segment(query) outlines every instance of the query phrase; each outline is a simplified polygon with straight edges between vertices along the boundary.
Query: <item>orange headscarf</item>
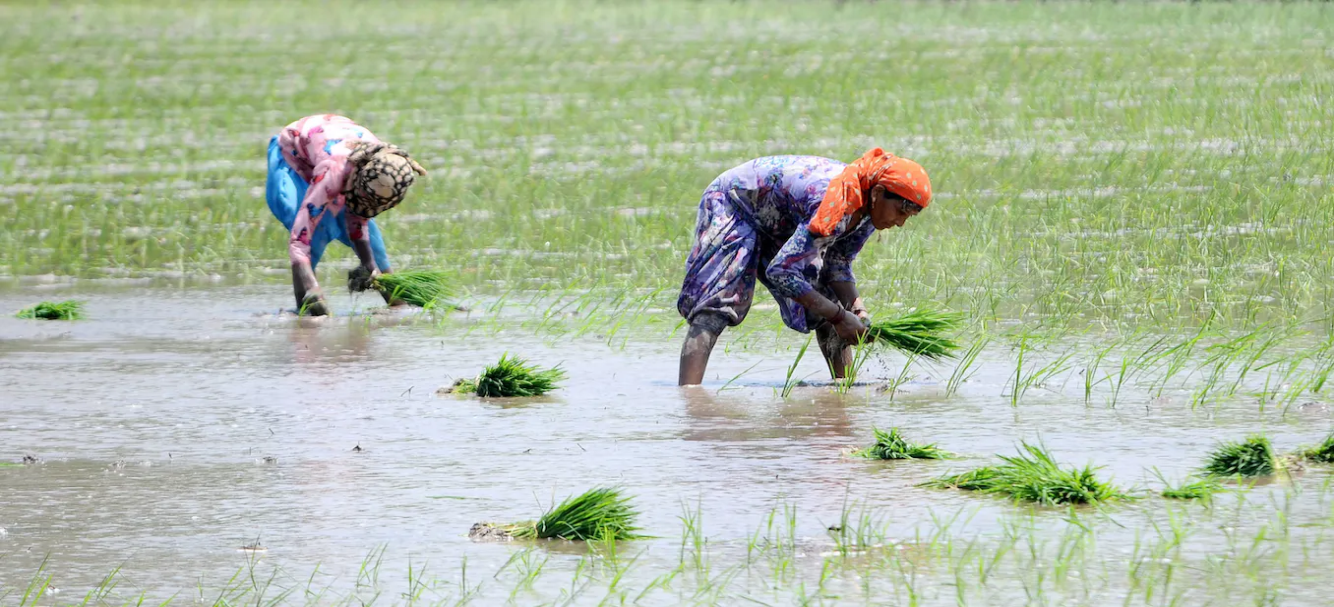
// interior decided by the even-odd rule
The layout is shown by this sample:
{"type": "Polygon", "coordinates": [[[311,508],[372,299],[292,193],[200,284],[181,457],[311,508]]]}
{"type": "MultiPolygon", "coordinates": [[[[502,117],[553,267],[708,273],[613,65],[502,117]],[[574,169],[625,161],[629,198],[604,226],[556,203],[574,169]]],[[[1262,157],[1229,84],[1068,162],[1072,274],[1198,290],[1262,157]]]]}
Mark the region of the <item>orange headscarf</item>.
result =
{"type": "Polygon", "coordinates": [[[831,180],[815,215],[811,220],[809,226],[810,231],[818,236],[831,236],[842,219],[862,208],[869,191],[876,185],[882,185],[890,192],[922,207],[928,206],[932,195],[929,179],[924,169],[916,162],[889,154],[879,147],[867,151],[861,158],[847,165],[841,173],[831,180]]]}

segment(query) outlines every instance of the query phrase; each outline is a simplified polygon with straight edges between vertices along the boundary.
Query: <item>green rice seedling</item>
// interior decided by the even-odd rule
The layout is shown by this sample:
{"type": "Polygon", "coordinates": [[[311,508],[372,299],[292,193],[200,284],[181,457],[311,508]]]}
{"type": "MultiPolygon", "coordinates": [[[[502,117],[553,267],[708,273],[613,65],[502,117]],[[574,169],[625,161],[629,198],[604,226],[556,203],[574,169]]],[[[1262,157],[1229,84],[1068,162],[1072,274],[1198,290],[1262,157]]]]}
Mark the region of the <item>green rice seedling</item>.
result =
{"type": "Polygon", "coordinates": [[[1106,377],[1112,387],[1112,392],[1108,399],[1108,407],[1115,408],[1122,390],[1126,386],[1127,382],[1132,380],[1137,370],[1134,365],[1135,360],[1139,357],[1123,357],[1118,367],[1118,371],[1114,374],[1110,374],[1106,377]]]}
{"type": "Polygon", "coordinates": [[[1314,374],[1314,377],[1311,383],[1310,390],[1313,393],[1319,393],[1327,382],[1330,375],[1334,370],[1334,356],[1327,356],[1328,350],[1321,353],[1322,357],[1314,374]]]}
{"type": "Polygon", "coordinates": [[[1226,442],[1221,444],[1209,454],[1204,467],[1204,472],[1217,477],[1226,477],[1230,476],[1251,477],[1271,475],[1283,467],[1281,460],[1276,456],[1268,439],[1262,436],[1252,436],[1241,442],[1226,442]]]}
{"type": "Polygon", "coordinates": [[[814,337],[812,334],[802,346],[792,364],[788,367],[783,387],[781,391],[781,397],[785,399],[789,397],[796,386],[802,380],[795,377],[795,372],[798,365],[804,356],[814,337]]]}
{"type": "Polygon", "coordinates": [[[1068,504],[1094,504],[1110,500],[1123,499],[1129,497],[1109,483],[1098,480],[1095,474],[1097,468],[1091,467],[1062,469],[1042,446],[1022,442],[1019,456],[1000,456],[1004,463],[928,481],[925,486],[939,488],[953,488],[1005,495],[1017,501],[1024,501],[1053,506],[1068,504]]]}
{"type": "Polygon", "coordinates": [[[916,310],[902,316],[888,320],[875,322],[870,325],[868,339],[902,351],[932,360],[944,358],[952,358],[959,345],[942,334],[948,331],[956,330],[962,322],[964,316],[959,313],[916,310]]]}
{"type": "Polygon", "coordinates": [[[1161,493],[1162,497],[1169,499],[1188,500],[1195,500],[1199,499],[1208,500],[1211,496],[1222,488],[1216,479],[1211,477],[1186,482],[1177,486],[1167,486],[1161,493]]]}
{"type": "Polygon", "coordinates": [[[830,538],[834,541],[840,556],[846,558],[853,551],[862,551],[873,547],[884,546],[887,541],[888,521],[885,516],[875,511],[866,503],[850,503],[845,499],[839,521],[827,528],[830,538]]]}
{"type": "Polygon", "coordinates": [[[1206,476],[1192,480],[1188,479],[1175,486],[1167,480],[1163,474],[1155,467],[1151,471],[1165,486],[1160,495],[1166,499],[1187,500],[1210,500],[1213,494],[1223,489],[1216,477],[1206,476]]]}
{"type": "Polygon", "coordinates": [[[1321,463],[1334,463],[1334,433],[1331,433],[1322,443],[1315,447],[1305,449],[1300,453],[1301,457],[1314,462],[1321,463]]]}
{"type": "MultiPolygon", "coordinates": [[[[1265,369],[1269,364],[1261,364],[1261,359],[1270,351],[1287,341],[1304,333],[1296,323],[1291,321],[1287,325],[1272,328],[1269,334],[1250,349],[1242,360],[1241,371],[1234,380],[1228,394],[1234,394],[1241,386],[1250,372],[1265,369]]],[[[1258,332],[1269,327],[1262,327],[1258,332]]]]}
{"type": "Polygon", "coordinates": [[[1204,404],[1212,393],[1223,384],[1225,379],[1235,366],[1240,367],[1230,385],[1217,391],[1224,396],[1231,396],[1241,387],[1246,377],[1251,371],[1264,368],[1260,363],[1261,357],[1281,343],[1296,334],[1297,330],[1292,326],[1274,327],[1267,324],[1222,344],[1216,344],[1208,348],[1209,355],[1204,365],[1212,367],[1206,382],[1193,398],[1192,407],[1204,404]]]}
{"type": "Polygon", "coordinates": [[[976,341],[963,355],[947,383],[946,396],[954,395],[964,382],[968,380],[976,371],[974,367],[981,352],[988,345],[990,340],[984,337],[976,341]]]}
{"type": "MultiPolygon", "coordinates": [[[[846,369],[844,377],[835,381],[834,386],[835,392],[841,394],[847,394],[857,382],[861,370],[866,363],[871,357],[873,350],[869,348],[859,348],[854,350],[850,366],[846,369]]],[[[830,361],[826,361],[829,366],[831,376],[834,375],[834,370],[830,361]]]]}
{"type": "Polygon", "coordinates": [[[1012,407],[1017,407],[1018,403],[1022,397],[1030,388],[1043,386],[1051,379],[1065,372],[1070,366],[1069,361],[1074,355],[1073,351],[1067,352],[1051,362],[1024,373],[1024,354],[1026,347],[1026,336],[1020,343],[1015,375],[1011,381],[1010,401],[1012,407]]]}
{"type": "Polygon", "coordinates": [[[720,393],[729,388],[733,384],[751,371],[761,363],[757,362],[746,369],[730,378],[726,383],[717,390],[720,393]]]}
{"type": "Polygon", "coordinates": [[[1102,379],[1095,379],[1099,367],[1104,359],[1117,344],[1113,343],[1100,350],[1095,351],[1094,355],[1086,365],[1082,373],[1084,380],[1084,400],[1086,405],[1089,405],[1091,401],[1091,396],[1095,387],[1108,379],[1105,375],[1102,379]]]}
{"type": "Polygon", "coordinates": [[[915,377],[911,372],[913,364],[916,360],[916,356],[910,354],[905,357],[904,363],[895,377],[887,381],[884,389],[887,389],[890,401],[893,401],[900,387],[906,384],[915,377]]]}
{"type": "Polygon", "coordinates": [[[43,302],[17,312],[16,317],[22,319],[65,320],[77,320],[82,318],[82,302],[74,300],[68,300],[60,302],[43,302]]]}
{"type": "Polygon", "coordinates": [[[912,459],[946,459],[954,455],[931,444],[915,444],[908,441],[900,435],[898,428],[892,428],[887,432],[874,428],[875,443],[868,447],[854,451],[852,455],[863,458],[885,460],[912,459]]]}
{"type": "Polygon", "coordinates": [[[488,367],[476,378],[458,380],[453,389],[454,393],[472,393],[482,397],[520,397],[539,396],[558,388],[557,383],[566,377],[566,372],[558,367],[547,369],[540,369],[523,359],[504,354],[496,364],[488,367]]]}
{"type": "Polygon", "coordinates": [[[679,566],[684,569],[689,559],[695,574],[703,579],[708,579],[710,572],[710,566],[708,538],[704,535],[701,504],[698,500],[692,509],[684,500],[682,504],[683,513],[678,518],[682,522],[683,528],[678,558],[679,566]]]}
{"type": "Polygon", "coordinates": [[[971,491],[987,491],[994,487],[1000,482],[1001,470],[997,467],[983,467],[958,474],[947,476],[924,483],[924,486],[935,488],[952,488],[971,491]]]}
{"type": "Polygon", "coordinates": [[[619,489],[606,487],[593,489],[580,495],[568,498],[542,516],[537,521],[516,524],[508,527],[510,534],[517,539],[554,538],[579,541],[594,540],[608,541],[637,539],[644,537],[636,533],[641,529],[635,525],[638,513],[629,503],[630,498],[623,495],[619,489]]]}
{"type": "Polygon", "coordinates": [[[1164,370],[1154,383],[1157,387],[1154,392],[1155,398],[1161,397],[1170,379],[1183,370],[1199,342],[1209,328],[1215,315],[1211,313],[1210,317],[1203,323],[1193,337],[1167,350],[1161,358],[1168,360],[1164,370]]]}
{"type": "Polygon", "coordinates": [[[380,275],[373,280],[372,285],[375,289],[389,294],[392,299],[397,299],[428,310],[448,306],[448,299],[452,296],[453,290],[447,273],[434,270],[407,270],[388,274],[380,275]]]}

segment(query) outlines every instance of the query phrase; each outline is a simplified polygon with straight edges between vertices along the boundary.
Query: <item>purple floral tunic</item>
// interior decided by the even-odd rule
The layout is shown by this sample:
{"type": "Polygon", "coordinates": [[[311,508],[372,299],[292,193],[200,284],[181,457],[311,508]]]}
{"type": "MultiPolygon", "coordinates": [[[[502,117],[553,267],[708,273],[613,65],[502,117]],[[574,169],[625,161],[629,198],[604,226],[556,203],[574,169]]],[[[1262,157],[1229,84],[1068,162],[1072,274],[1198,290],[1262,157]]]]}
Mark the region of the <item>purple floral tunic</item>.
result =
{"type": "Polygon", "coordinates": [[[774,156],[755,159],[723,173],[706,189],[701,200],[696,229],[697,238],[686,263],[686,275],[678,302],[678,310],[691,324],[701,323],[716,330],[741,323],[750,309],[757,277],[777,300],[785,325],[804,333],[824,322],[823,318],[807,317],[805,309],[793,299],[816,289],[832,298],[829,282],[856,282],[850,265],[875,228],[867,218],[854,227],[846,216],[829,237],[816,237],[807,226],[820,205],[829,181],[843,170],[845,163],[816,156],[774,156]]]}

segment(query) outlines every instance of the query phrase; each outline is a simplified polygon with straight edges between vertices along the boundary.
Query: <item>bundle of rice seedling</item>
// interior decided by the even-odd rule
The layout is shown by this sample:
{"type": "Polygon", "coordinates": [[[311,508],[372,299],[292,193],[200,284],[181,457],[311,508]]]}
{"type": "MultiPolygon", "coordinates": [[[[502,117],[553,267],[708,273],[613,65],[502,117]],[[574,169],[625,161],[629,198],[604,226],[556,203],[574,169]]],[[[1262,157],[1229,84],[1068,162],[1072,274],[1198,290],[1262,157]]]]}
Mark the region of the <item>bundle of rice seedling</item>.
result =
{"type": "Polygon", "coordinates": [[[538,396],[557,388],[557,383],[566,377],[565,371],[559,368],[541,369],[529,364],[523,359],[505,354],[495,365],[489,366],[476,378],[460,380],[453,389],[456,393],[474,393],[482,397],[519,397],[538,396]]]}
{"type": "Polygon", "coordinates": [[[873,428],[876,443],[866,448],[851,452],[853,456],[884,460],[911,459],[946,459],[954,455],[931,444],[919,445],[908,442],[900,435],[897,428],[893,428],[888,432],[873,428]]]}
{"type": "Polygon", "coordinates": [[[1223,477],[1230,476],[1250,477],[1271,475],[1284,466],[1275,454],[1267,438],[1260,436],[1252,436],[1241,442],[1228,442],[1220,444],[1208,457],[1203,470],[1211,475],[1223,477]]]}
{"type": "Polygon", "coordinates": [[[61,302],[42,302],[32,307],[21,310],[16,314],[16,318],[27,319],[60,320],[76,320],[82,317],[82,302],[74,300],[69,300],[61,302]]]}
{"type": "Polygon", "coordinates": [[[1320,463],[1334,463],[1334,434],[1331,434],[1319,445],[1315,447],[1306,449],[1301,452],[1301,456],[1309,460],[1320,463]]]}
{"type": "Polygon", "coordinates": [[[1164,498],[1185,500],[1208,499],[1223,487],[1213,477],[1208,477],[1185,483],[1176,487],[1167,487],[1160,493],[1164,498]]]}
{"type": "Polygon", "coordinates": [[[962,314],[958,313],[917,310],[900,317],[888,320],[873,322],[870,326],[868,339],[894,348],[898,350],[933,360],[952,357],[960,345],[941,334],[957,329],[964,318],[962,314]]]}
{"type": "Polygon", "coordinates": [[[396,299],[426,309],[448,306],[448,299],[453,295],[448,274],[442,271],[428,270],[406,270],[378,276],[372,281],[372,287],[390,295],[391,299],[396,299]]]}
{"type": "Polygon", "coordinates": [[[1095,503],[1128,497],[1112,485],[1098,480],[1095,475],[1096,467],[1061,469],[1043,447],[1021,442],[1023,451],[1016,457],[1000,456],[1004,463],[930,481],[923,485],[938,488],[954,488],[1006,495],[1017,501],[1027,501],[1047,505],[1095,503]]]}
{"type": "Polygon", "coordinates": [[[636,533],[640,530],[635,523],[638,513],[629,503],[630,498],[622,495],[620,490],[615,488],[595,488],[583,494],[568,498],[537,520],[507,525],[476,524],[470,533],[474,538],[489,539],[513,538],[518,539],[544,539],[555,538],[578,541],[597,540],[630,540],[642,537],[636,533]]]}

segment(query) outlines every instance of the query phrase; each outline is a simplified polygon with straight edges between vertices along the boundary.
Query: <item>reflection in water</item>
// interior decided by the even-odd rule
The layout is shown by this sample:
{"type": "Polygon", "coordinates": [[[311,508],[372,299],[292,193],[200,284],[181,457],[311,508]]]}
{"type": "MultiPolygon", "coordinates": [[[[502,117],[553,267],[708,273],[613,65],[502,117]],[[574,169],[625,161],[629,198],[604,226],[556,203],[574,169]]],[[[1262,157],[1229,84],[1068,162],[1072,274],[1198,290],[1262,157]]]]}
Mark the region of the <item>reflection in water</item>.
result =
{"type": "Polygon", "coordinates": [[[826,389],[797,389],[789,399],[759,398],[747,391],[720,391],[702,386],[680,387],[688,424],[682,436],[686,440],[702,441],[739,442],[779,438],[796,439],[815,437],[836,437],[846,440],[852,436],[853,426],[847,414],[848,398],[826,389]]]}
{"type": "Polygon", "coordinates": [[[370,354],[371,335],[372,329],[368,323],[351,320],[345,322],[337,318],[302,318],[295,321],[287,332],[288,340],[292,347],[293,360],[301,365],[318,362],[337,363],[365,360],[370,354]]]}

